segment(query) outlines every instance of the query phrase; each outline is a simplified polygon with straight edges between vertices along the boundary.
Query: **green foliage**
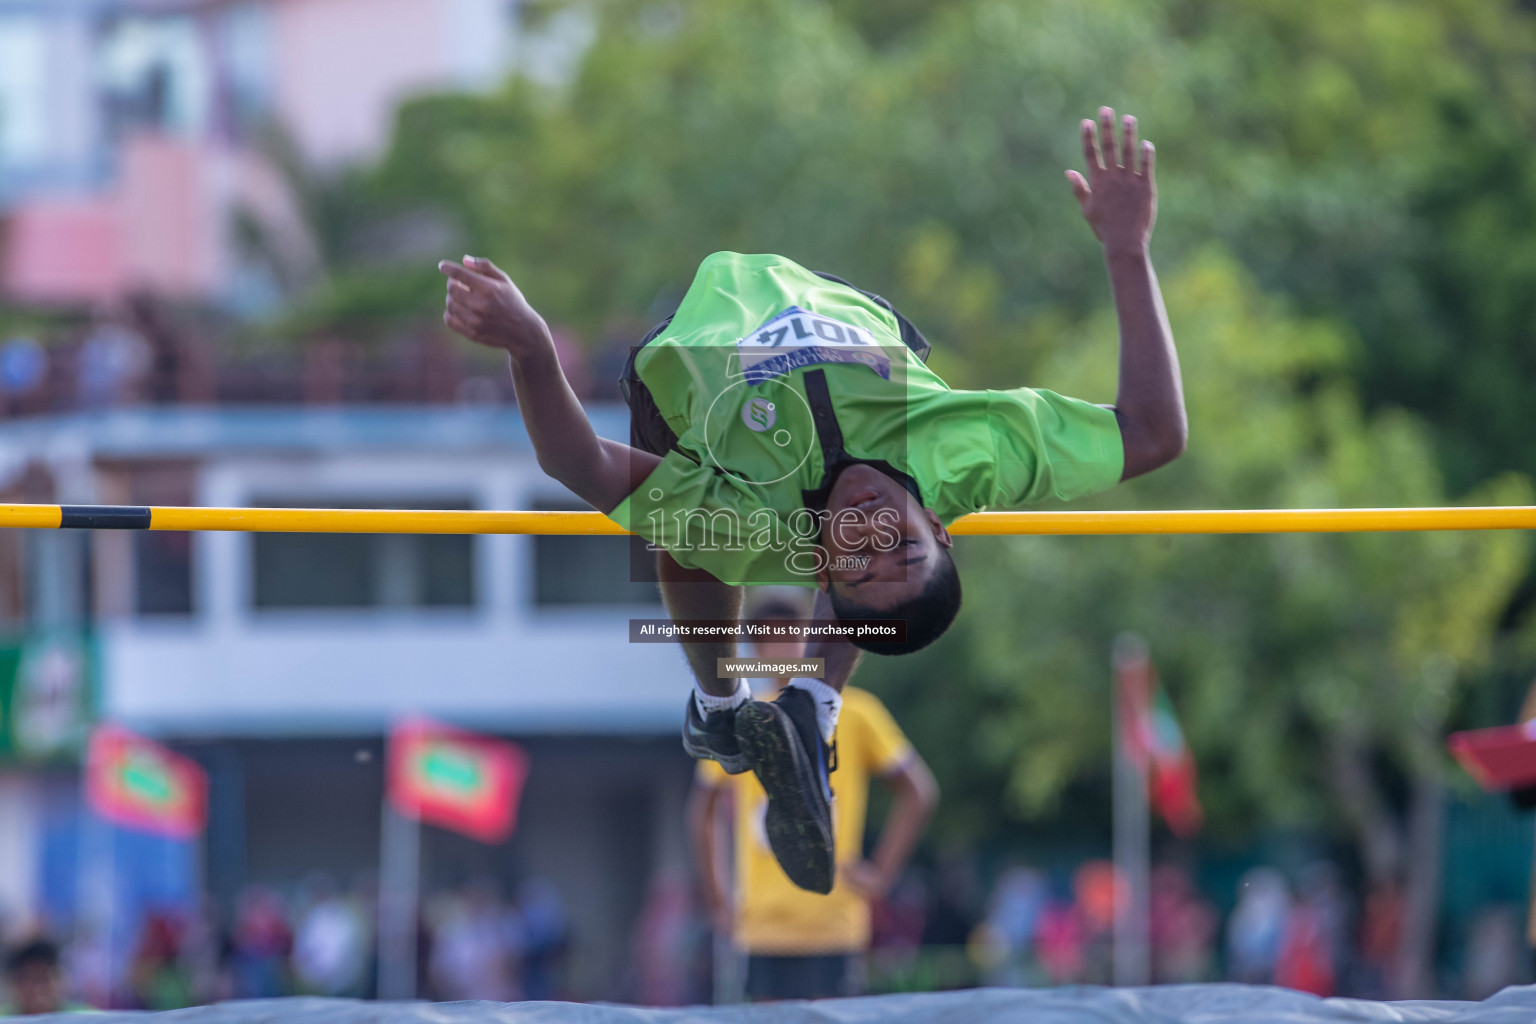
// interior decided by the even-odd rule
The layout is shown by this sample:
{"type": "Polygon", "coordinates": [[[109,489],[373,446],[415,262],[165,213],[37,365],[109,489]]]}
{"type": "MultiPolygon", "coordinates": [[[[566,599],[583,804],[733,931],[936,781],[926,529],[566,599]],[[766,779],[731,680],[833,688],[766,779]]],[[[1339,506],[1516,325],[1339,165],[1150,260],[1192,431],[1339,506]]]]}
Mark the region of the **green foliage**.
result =
{"type": "Polygon", "coordinates": [[[1536,116],[1536,21],[1525,4],[1469,0],[1368,0],[1343,5],[1322,0],[1187,0],[1168,5],[1168,24],[1183,47],[1186,99],[1192,114],[1157,126],[1165,151],[1191,170],[1205,201],[1179,208],[1179,232],[1225,240],[1267,288],[1289,294],[1303,311],[1345,318],[1359,334],[1350,367],[1369,404],[1403,404],[1431,418],[1448,478],[1455,493],[1502,469],[1536,470],[1536,454],[1523,441],[1525,396],[1536,382],[1536,349],[1529,342],[1536,292],[1530,287],[1536,262],[1536,174],[1528,155],[1536,116]]]}
{"type": "MultiPolygon", "coordinates": [[[[554,319],[587,332],[677,295],[702,254],[721,248],[781,252],[900,298],[911,316],[942,341],[961,384],[1029,370],[1038,354],[1014,343],[1022,324],[1048,309],[1082,314],[1104,296],[1096,252],[1071,203],[1060,170],[1080,162],[1073,124],[1102,102],[1136,112],[1161,152],[1163,221],[1157,245],[1165,264],[1219,239],[1271,290],[1289,295],[1303,313],[1343,319],[1355,329],[1348,363],[1368,406],[1403,405],[1429,417],[1453,493],[1507,468],[1536,473],[1536,450],[1523,442],[1536,360],[1527,325],[1536,317],[1536,172],[1527,156],[1536,108],[1536,21],[1512,0],[1302,0],[1039,0],[970,0],[954,3],[789,0],[615,1],[592,6],[599,32],[573,83],[551,91],[515,78],[492,97],[425,97],[402,110],[394,149],[376,174],[340,183],[320,218],[363,275],[376,273],[378,247],[357,242],[370,219],[422,206],[453,220],[467,246],[507,263],[554,319]]],[[[399,316],[416,288],[381,290],[377,309],[399,316]]],[[[320,319],[368,314],[342,301],[320,319]]],[[[419,283],[430,260],[413,251],[419,283]]]]}
{"type": "MultiPolygon", "coordinates": [[[[865,672],[889,686],[923,750],[953,744],[959,722],[969,730],[962,756],[986,766],[969,772],[972,799],[985,799],[989,771],[1006,786],[1005,815],[1050,812],[1073,779],[1107,775],[1110,756],[1110,652],[1115,634],[1129,628],[1145,635],[1201,764],[1203,795],[1216,831],[1239,835],[1261,822],[1336,825],[1328,754],[1337,741],[1361,745],[1402,777],[1441,769],[1440,733],[1456,702],[1488,665],[1499,619],[1528,565],[1528,538],[1521,533],[1418,533],[1337,535],[965,539],[961,542],[969,611],[926,663],[874,662],[865,672]],[[924,681],[943,671],[943,690],[924,681]]],[[[1444,504],[1447,496],[1424,426],[1400,410],[1364,416],[1343,375],[1350,340],[1332,325],[1298,317],[1264,295],[1230,259],[1214,248],[1165,282],[1171,318],[1177,326],[1191,421],[1191,450],[1179,463],[1108,495],[1108,507],[1364,507],[1444,504]]],[[[1092,398],[1107,397],[1113,386],[1115,331],[1112,317],[1101,312],[1075,332],[1050,321],[1057,354],[1040,371],[1037,384],[1092,398]]],[[[1489,483],[1471,499],[1488,504],[1528,503],[1532,490],[1522,478],[1508,477],[1489,483]]],[[[964,830],[985,821],[975,806],[951,824],[964,830]]]]}
{"type": "Polygon", "coordinates": [[[0,303],[0,341],[15,337],[30,337],[46,345],[55,338],[59,331],[79,321],[80,317],[74,314],[49,310],[26,308],[0,303]]]}
{"type": "Polygon", "coordinates": [[[655,3],[619,2],[601,5],[601,30],[575,81],[555,94],[515,78],[492,97],[437,96],[410,103],[401,112],[394,148],[373,177],[348,185],[348,204],[400,210],[422,203],[456,218],[468,247],[505,263],[549,317],[588,332],[616,316],[628,316],[685,287],[701,255],[720,249],[775,251],[901,297],[904,307],[957,356],[978,363],[977,380],[1022,324],[1021,313],[1062,303],[1086,310],[1103,289],[1091,236],[1080,222],[1060,169],[1078,160],[1073,119],[1104,97],[1129,100],[1129,89],[1106,84],[1124,76],[1151,25],[1132,3],[1101,24],[1085,24],[1072,3],[1043,4],[1037,17],[1062,23],[1049,33],[1006,3],[942,7],[922,34],[906,33],[909,44],[877,49],[826,6],[802,0],[724,0],[680,8],[686,15],[668,18],[655,3]]]}

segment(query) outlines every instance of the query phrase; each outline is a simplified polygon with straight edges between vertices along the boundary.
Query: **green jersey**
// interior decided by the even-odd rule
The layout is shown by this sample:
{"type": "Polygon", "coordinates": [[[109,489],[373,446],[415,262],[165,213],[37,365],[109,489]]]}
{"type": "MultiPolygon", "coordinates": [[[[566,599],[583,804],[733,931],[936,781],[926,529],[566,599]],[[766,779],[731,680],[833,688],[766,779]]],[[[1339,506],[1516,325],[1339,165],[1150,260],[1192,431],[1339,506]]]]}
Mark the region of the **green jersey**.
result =
{"type": "Polygon", "coordinates": [[[854,288],[823,279],[781,256],[720,252],[705,259],[669,326],[636,355],[635,368],[678,441],[643,484],[611,513],[612,520],[672,553],[678,562],[734,584],[791,583],[814,586],[820,529],[816,509],[840,461],[866,461],[899,475],[944,524],[985,508],[1014,508],[1052,498],[1067,500],[1110,489],[1121,477],[1124,453],[1113,410],[1038,389],[953,391],[903,343],[894,314],[854,288]]]}

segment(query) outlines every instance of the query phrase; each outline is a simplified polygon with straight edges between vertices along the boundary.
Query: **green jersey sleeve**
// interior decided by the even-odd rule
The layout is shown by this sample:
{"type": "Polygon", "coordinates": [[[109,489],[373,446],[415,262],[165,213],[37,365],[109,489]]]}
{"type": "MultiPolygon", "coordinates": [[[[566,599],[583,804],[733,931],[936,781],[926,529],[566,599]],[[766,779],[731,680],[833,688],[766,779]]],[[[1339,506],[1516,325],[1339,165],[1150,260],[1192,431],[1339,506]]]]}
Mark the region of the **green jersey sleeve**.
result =
{"type": "Polygon", "coordinates": [[[728,473],[695,461],[676,449],[666,455],[647,479],[609,514],[613,521],[669,552],[681,566],[706,570],[723,582],[735,585],[781,584],[816,585],[818,520],[807,510],[788,521],[763,503],[757,487],[728,473]]]}
{"type": "Polygon", "coordinates": [[[1123,444],[1114,410],[1046,390],[1020,388],[987,392],[987,416],[994,453],[994,470],[987,506],[997,508],[1016,508],[1054,498],[1065,501],[1109,490],[1118,483],[1123,471],[1123,444]]]}

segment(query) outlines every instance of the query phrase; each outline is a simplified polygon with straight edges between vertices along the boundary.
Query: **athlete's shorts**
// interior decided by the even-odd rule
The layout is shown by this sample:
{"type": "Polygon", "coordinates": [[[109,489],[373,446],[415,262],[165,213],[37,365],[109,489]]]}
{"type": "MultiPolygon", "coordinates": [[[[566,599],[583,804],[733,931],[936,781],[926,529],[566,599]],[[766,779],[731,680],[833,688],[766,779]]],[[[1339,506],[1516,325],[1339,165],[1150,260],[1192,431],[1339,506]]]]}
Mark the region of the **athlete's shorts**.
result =
{"type": "MultiPolygon", "coordinates": [[[[677,437],[659,410],[649,390],[635,370],[636,356],[643,347],[662,333],[673,319],[670,315],[645,335],[630,353],[619,387],[631,411],[631,446],[663,457],[677,446],[677,437]]],[[[900,328],[901,339],[923,362],[927,361],[931,346],[918,329],[909,321],[885,298],[858,288],[840,277],[822,272],[813,272],[822,278],[852,288],[893,314],[900,328]]]]}
{"type": "Polygon", "coordinates": [[[854,959],[850,954],[812,956],[770,956],[748,955],[745,995],[754,1002],[800,999],[820,999],[856,995],[852,970],[854,959]]]}

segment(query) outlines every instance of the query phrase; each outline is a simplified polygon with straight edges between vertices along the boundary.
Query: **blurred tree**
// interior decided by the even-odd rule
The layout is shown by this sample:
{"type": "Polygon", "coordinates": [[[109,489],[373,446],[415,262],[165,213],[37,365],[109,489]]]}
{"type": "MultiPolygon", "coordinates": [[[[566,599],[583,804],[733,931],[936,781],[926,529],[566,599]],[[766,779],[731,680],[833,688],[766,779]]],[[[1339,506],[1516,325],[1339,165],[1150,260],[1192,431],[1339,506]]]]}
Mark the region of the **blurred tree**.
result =
{"type": "Polygon", "coordinates": [[[1205,201],[1180,208],[1180,232],[1222,238],[1268,289],[1289,294],[1303,312],[1341,316],[1356,330],[1350,365],[1368,405],[1405,405],[1430,418],[1450,488],[1457,494],[1505,468],[1536,473],[1536,452],[1526,443],[1528,395],[1536,385],[1536,287],[1536,175],[1528,153],[1536,119],[1536,21],[1530,5],[1511,0],[1368,0],[1344,5],[1318,0],[1170,0],[1165,22],[1179,51],[1188,114],[1158,125],[1159,137],[1178,147],[1180,175],[1193,170],[1205,201]]]}
{"type": "MultiPolygon", "coordinates": [[[[1102,24],[1086,24],[1064,0],[1044,5],[1039,16],[1058,25],[1044,34],[1010,4],[961,5],[904,45],[877,50],[831,6],[805,0],[734,0],[682,6],[620,0],[599,6],[601,29],[574,82],[556,93],[515,78],[493,97],[426,97],[402,108],[393,149],[374,174],[345,182],[346,195],[329,209],[382,212],[422,209],[451,217],[467,245],[505,263],[552,318],[590,333],[612,318],[660,307],[680,295],[700,257],[719,248],[779,252],[893,295],[940,338],[953,371],[980,379],[994,359],[1019,369],[1027,360],[1004,344],[1022,325],[1021,313],[1069,299],[1084,309],[1098,280],[1090,236],[1082,229],[1060,170],[1079,158],[1073,119],[1101,98],[1127,96],[1117,83],[1154,27],[1132,2],[1102,24]]],[[[404,313],[417,293],[412,288],[356,286],[339,279],[325,296],[373,293],[381,312],[404,313]]],[[[354,273],[365,278],[380,274],[377,248],[343,240],[332,248],[370,256],[354,273]]],[[[343,233],[361,234],[370,220],[338,218],[330,222],[343,233]]]]}
{"type": "MultiPolygon", "coordinates": [[[[863,674],[888,686],[891,705],[943,777],[941,748],[970,761],[973,801],[961,800],[951,827],[979,829],[986,822],[986,771],[1003,773],[1008,808],[1030,816],[1050,812],[1074,779],[1106,775],[1110,758],[1110,649],[1116,632],[1133,628],[1149,638],[1159,671],[1176,701],[1201,767],[1202,795],[1216,836],[1238,837],[1266,823],[1338,830],[1353,836],[1371,882],[1407,881],[1411,923],[1401,965],[1404,991],[1424,990],[1439,875],[1439,818],[1447,775],[1441,746],[1449,715],[1489,664],[1502,612],[1528,565],[1528,537],[1502,532],[1146,538],[1024,538],[961,542],[969,611],[956,631],[926,656],[868,664],[863,674]],[[941,674],[952,682],[937,693],[928,681],[941,674]]],[[[1167,294],[1185,369],[1192,444],[1181,462],[1111,495],[1115,507],[1338,507],[1442,504],[1447,496],[1426,430],[1400,410],[1364,416],[1344,374],[1347,335],[1324,322],[1299,318],[1262,294],[1229,258],[1211,249],[1167,281],[1167,294]]],[[[1075,332],[1049,321],[1041,327],[1075,340],[1039,372],[1042,386],[1099,399],[1113,392],[1114,323],[1101,314],[1075,332]]],[[[1486,484],[1472,499],[1492,504],[1530,502],[1532,489],[1522,477],[1508,476],[1486,484]]]]}
{"type": "Polygon", "coordinates": [[[555,91],[515,78],[492,97],[426,97],[402,109],[393,150],[375,174],[349,177],[312,205],[353,270],[322,290],[321,318],[366,320],[420,310],[432,275],[422,249],[391,244],[403,224],[437,223],[444,246],[463,242],[511,265],[551,315],[585,331],[676,297],[701,254],[721,248],[780,251],[895,295],[944,342],[946,369],[967,384],[1028,368],[1041,353],[1006,344],[1041,307],[1083,310],[1101,298],[1096,258],[1059,173],[1079,161],[1073,123],[1103,102],[1138,113],[1165,156],[1159,251],[1167,261],[1218,238],[1273,292],[1289,294],[1301,312],[1343,318],[1355,328],[1348,364],[1368,406],[1405,405],[1428,416],[1453,494],[1507,468],[1536,472],[1536,450],[1523,443],[1536,360],[1528,326],[1536,317],[1536,179],[1525,156],[1536,117],[1536,19],[1515,0],[1370,0],[1344,5],[1321,0],[1041,0],[974,0],[945,4],[900,0],[724,0],[691,4],[617,0],[591,6],[599,31],[573,82],[555,91]]]}

